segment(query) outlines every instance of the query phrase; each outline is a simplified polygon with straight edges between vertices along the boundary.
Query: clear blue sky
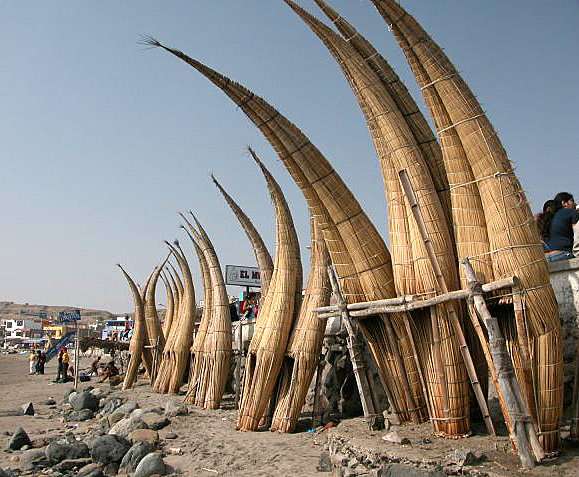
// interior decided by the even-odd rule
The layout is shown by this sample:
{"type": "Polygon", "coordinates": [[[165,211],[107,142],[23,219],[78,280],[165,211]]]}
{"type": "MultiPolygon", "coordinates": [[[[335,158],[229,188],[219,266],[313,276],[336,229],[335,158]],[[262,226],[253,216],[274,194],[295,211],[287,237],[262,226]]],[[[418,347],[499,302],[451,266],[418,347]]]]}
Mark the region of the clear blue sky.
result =
{"type": "MultiPolygon", "coordinates": [[[[281,0],[247,0],[42,2],[1,0],[0,9],[0,300],[95,307],[122,313],[131,308],[128,290],[114,264],[121,261],[140,281],[166,252],[161,240],[178,237],[191,249],[178,227],[177,210],[194,209],[211,235],[223,265],[255,263],[248,242],[207,176],[212,171],[247,210],[271,247],[273,243],[273,216],[262,178],[243,150],[251,143],[279,180],[292,207],[307,263],[307,212],[302,197],[262,136],[224,95],[188,66],[160,50],[148,50],[136,44],[141,34],[151,34],[231,76],[265,97],[302,128],[337,168],[381,231],[386,232],[386,207],[378,165],[362,115],[338,67],[322,45],[281,0]]],[[[568,0],[547,3],[536,0],[489,1],[410,0],[403,3],[446,50],[482,102],[501,137],[535,208],[561,189],[577,193],[579,81],[577,55],[579,2],[568,0]]],[[[368,0],[335,0],[331,3],[375,43],[423,104],[400,49],[368,0]]],[[[312,0],[302,0],[301,4],[321,17],[312,0]]],[[[198,276],[197,261],[191,258],[192,271],[198,276]]]]}

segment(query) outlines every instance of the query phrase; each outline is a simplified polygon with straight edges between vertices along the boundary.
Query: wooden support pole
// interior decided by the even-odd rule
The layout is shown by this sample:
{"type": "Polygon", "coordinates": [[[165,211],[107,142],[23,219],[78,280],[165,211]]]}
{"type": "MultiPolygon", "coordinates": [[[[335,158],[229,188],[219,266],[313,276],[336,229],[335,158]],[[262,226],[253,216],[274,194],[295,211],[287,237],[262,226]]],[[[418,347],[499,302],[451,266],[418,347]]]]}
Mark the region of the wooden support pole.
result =
{"type": "Polygon", "coordinates": [[[242,361],[244,352],[243,347],[242,329],[243,323],[239,316],[237,335],[237,354],[236,358],[235,379],[235,408],[239,410],[239,405],[241,393],[241,373],[242,361]]]}
{"type": "MultiPolygon", "coordinates": [[[[384,313],[398,313],[426,308],[454,300],[463,300],[468,298],[470,293],[468,289],[462,289],[448,292],[426,299],[411,295],[396,298],[356,303],[347,305],[347,309],[351,317],[362,317],[384,313]]],[[[512,288],[515,283],[515,277],[510,277],[482,285],[484,294],[506,288],[512,288]]],[[[317,308],[318,318],[325,319],[336,316],[340,316],[340,309],[335,305],[317,308]]]]}
{"type": "MultiPolygon", "coordinates": [[[[487,430],[491,435],[495,435],[494,427],[491,419],[486,400],[476,374],[476,370],[458,317],[454,305],[447,301],[445,304],[450,322],[459,344],[460,351],[478,403],[482,413],[487,430]]],[[[409,178],[407,171],[404,169],[399,172],[399,176],[401,184],[409,204],[429,257],[430,262],[439,287],[442,293],[448,293],[448,287],[434,249],[434,247],[428,233],[416,195],[409,178]]]]}
{"type": "MultiPolygon", "coordinates": [[[[347,345],[358,389],[365,418],[369,421],[375,420],[378,414],[376,404],[368,377],[366,364],[362,355],[362,347],[359,342],[356,331],[347,311],[346,304],[334,268],[329,265],[328,272],[333,294],[338,304],[342,310],[342,318],[347,334],[347,345]]],[[[392,407],[395,407],[391,394],[385,384],[385,391],[392,407]]]]}
{"type": "Polygon", "coordinates": [[[314,389],[314,397],[312,411],[312,428],[316,429],[315,428],[322,423],[321,422],[319,410],[320,387],[321,381],[321,375],[324,365],[324,357],[322,354],[319,358],[318,364],[316,370],[316,375],[314,389]]]}
{"type": "Polygon", "coordinates": [[[480,285],[476,278],[476,273],[466,258],[463,262],[467,279],[472,292],[473,305],[481,318],[487,330],[489,338],[489,347],[497,373],[499,385],[505,399],[507,410],[514,434],[514,438],[522,465],[527,468],[534,468],[535,460],[540,461],[544,456],[544,452],[539,444],[535,429],[522,400],[520,389],[515,377],[514,369],[507,350],[505,341],[496,318],[492,317],[485,303],[480,285]]]}

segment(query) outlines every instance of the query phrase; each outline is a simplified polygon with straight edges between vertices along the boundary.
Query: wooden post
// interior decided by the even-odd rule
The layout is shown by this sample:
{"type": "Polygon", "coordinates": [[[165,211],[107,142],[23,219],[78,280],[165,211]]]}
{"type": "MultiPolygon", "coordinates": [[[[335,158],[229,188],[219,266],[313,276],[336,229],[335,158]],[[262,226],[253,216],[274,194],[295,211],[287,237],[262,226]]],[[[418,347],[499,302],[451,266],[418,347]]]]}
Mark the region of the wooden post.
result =
{"type": "Polygon", "coordinates": [[[482,294],[482,290],[470,262],[466,258],[463,262],[467,279],[471,288],[473,304],[477,312],[481,318],[487,330],[489,338],[489,347],[497,373],[499,385],[505,399],[507,410],[514,434],[513,438],[517,444],[517,448],[522,465],[527,468],[533,468],[535,464],[534,455],[538,462],[544,457],[544,452],[539,444],[533,424],[524,405],[521,395],[519,386],[516,380],[513,366],[497,319],[491,316],[482,294]]]}
{"type": "MultiPolygon", "coordinates": [[[[332,266],[328,266],[328,270],[332,291],[341,310],[342,320],[347,332],[347,345],[360,397],[365,418],[367,419],[370,426],[374,425],[371,421],[378,419],[380,421],[382,416],[378,416],[374,398],[367,372],[366,364],[362,355],[362,347],[359,342],[356,332],[347,310],[345,301],[335,272],[332,266]]],[[[394,408],[394,402],[386,384],[385,389],[392,408],[394,408]]],[[[381,426],[377,422],[376,426],[381,426]]]]}
{"type": "MultiPolygon", "coordinates": [[[[481,410],[487,430],[491,435],[495,435],[494,427],[488,409],[487,403],[481,388],[466,340],[455,309],[452,303],[446,302],[445,304],[449,319],[459,343],[459,348],[479,406],[481,410]]],[[[430,262],[439,287],[442,293],[447,293],[448,289],[446,281],[444,277],[431,240],[428,234],[423,216],[414,191],[406,170],[404,169],[399,172],[399,177],[405,194],[410,206],[419,231],[427,251],[430,262]]]]}
{"type": "MultiPolygon", "coordinates": [[[[75,366],[75,372],[74,389],[78,391],[79,377],[79,361],[80,363],[79,354],[79,334],[78,321],[75,320],[75,333],[76,337],[75,344],[75,358],[74,362],[75,366]]],[[[67,378],[65,375],[64,379],[66,380],[67,378]]]]}

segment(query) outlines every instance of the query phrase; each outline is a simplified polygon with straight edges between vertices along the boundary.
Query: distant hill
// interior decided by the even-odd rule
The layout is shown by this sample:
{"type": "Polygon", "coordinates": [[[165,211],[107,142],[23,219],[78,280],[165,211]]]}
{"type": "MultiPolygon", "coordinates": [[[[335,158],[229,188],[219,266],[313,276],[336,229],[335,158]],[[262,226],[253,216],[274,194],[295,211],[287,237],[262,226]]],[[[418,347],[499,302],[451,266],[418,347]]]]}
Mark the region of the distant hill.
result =
{"type": "Polygon", "coordinates": [[[47,319],[57,318],[59,312],[64,311],[81,310],[81,321],[84,323],[93,323],[99,321],[103,321],[112,319],[118,315],[112,313],[104,310],[97,310],[66,306],[59,306],[37,305],[25,303],[26,304],[17,304],[12,302],[0,301],[0,320],[29,319],[39,318],[45,312],[47,319]]]}

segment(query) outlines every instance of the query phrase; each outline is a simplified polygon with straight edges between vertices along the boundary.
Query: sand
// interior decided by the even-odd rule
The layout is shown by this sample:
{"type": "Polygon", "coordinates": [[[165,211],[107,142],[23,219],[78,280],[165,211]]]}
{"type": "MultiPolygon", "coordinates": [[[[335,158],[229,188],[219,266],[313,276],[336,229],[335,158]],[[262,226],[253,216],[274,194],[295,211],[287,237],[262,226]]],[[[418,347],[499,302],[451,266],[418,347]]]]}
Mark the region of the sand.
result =
{"type": "MultiPolygon", "coordinates": [[[[183,455],[167,455],[165,461],[186,476],[316,476],[325,475],[316,470],[323,447],[317,441],[313,434],[304,432],[289,435],[269,432],[247,433],[236,431],[234,427],[236,413],[230,399],[224,402],[229,409],[206,411],[191,407],[190,415],[173,418],[171,424],[159,432],[165,451],[169,452],[170,448],[182,450],[183,455]],[[165,441],[164,436],[171,432],[177,433],[178,438],[165,441]]],[[[51,397],[61,404],[65,390],[72,388],[72,383],[56,384],[51,383],[56,374],[56,360],[47,364],[45,376],[29,376],[26,355],[0,356],[0,434],[4,431],[12,431],[20,424],[29,434],[31,439],[63,434],[67,431],[81,434],[90,426],[95,426],[96,420],[79,423],[63,423],[59,414],[49,406],[41,403],[51,397]],[[5,411],[12,411],[28,401],[33,401],[37,416],[5,416],[5,411]]],[[[129,400],[136,400],[143,407],[162,405],[170,398],[152,392],[149,386],[142,383],[133,390],[123,393],[129,400]]],[[[18,453],[11,454],[0,451],[0,468],[17,467],[18,463],[11,461],[18,453]]],[[[6,449],[9,437],[0,435],[0,449],[6,449]]],[[[84,359],[80,368],[88,368],[91,359],[84,359]]],[[[92,382],[80,384],[96,386],[94,378],[92,382]]],[[[178,396],[172,398],[181,401],[184,397],[178,396]]]]}

